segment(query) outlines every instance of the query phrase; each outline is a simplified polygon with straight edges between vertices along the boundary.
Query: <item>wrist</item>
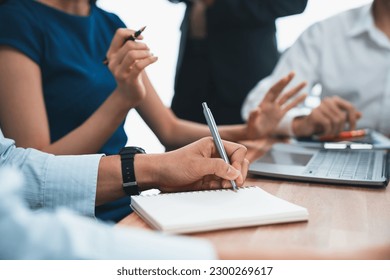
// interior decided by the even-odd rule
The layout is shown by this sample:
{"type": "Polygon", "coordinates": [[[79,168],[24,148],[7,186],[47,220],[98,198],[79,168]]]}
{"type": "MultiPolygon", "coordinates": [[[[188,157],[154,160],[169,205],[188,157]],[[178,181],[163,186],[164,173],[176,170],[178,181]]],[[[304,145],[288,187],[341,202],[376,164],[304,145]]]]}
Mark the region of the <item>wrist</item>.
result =
{"type": "Polygon", "coordinates": [[[127,97],[128,93],[127,93],[123,90],[121,90],[118,86],[111,95],[112,97],[115,101],[117,107],[116,108],[119,112],[122,111],[127,113],[130,109],[135,108],[138,104],[134,101],[127,97]]]}
{"type": "Polygon", "coordinates": [[[140,191],[149,190],[147,189],[155,188],[158,184],[158,180],[157,180],[159,172],[161,162],[159,159],[157,154],[137,154],[134,158],[134,170],[135,174],[140,191]]]}
{"type": "Polygon", "coordinates": [[[218,126],[218,128],[221,138],[228,141],[236,142],[250,139],[250,131],[247,124],[238,124],[238,125],[218,126]]]}
{"type": "Polygon", "coordinates": [[[99,164],[99,168],[97,182],[96,205],[100,205],[109,202],[125,196],[122,189],[122,180],[121,163],[120,158],[117,154],[113,156],[106,156],[102,157],[99,164]]]}
{"type": "Polygon", "coordinates": [[[145,151],[139,147],[131,146],[129,147],[123,147],[119,152],[121,159],[122,183],[122,187],[124,192],[129,196],[135,195],[139,195],[141,190],[138,183],[137,176],[135,169],[135,163],[137,155],[145,154],[145,151]]]}
{"type": "Polygon", "coordinates": [[[300,116],[302,117],[297,117],[293,119],[292,124],[292,131],[295,136],[302,137],[310,136],[314,133],[313,132],[312,126],[306,116],[300,116]]]}

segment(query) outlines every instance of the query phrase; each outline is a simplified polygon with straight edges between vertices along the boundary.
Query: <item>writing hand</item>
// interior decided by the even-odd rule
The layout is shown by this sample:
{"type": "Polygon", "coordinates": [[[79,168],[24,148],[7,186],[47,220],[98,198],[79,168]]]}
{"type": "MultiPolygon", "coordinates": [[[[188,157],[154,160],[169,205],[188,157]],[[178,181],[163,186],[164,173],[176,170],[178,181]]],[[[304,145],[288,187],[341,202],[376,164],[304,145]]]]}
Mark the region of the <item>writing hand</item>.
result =
{"type": "MultiPolygon", "coordinates": [[[[158,182],[160,190],[164,192],[172,192],[209,189],[232,188],[230,180],[234,180],[238,186],[242,186],[246,178],[249,164],[248,160],[245,158],[247,149],[242,145],[227,141],[223,141],[226,152],[231,164],[226,163],[220,156],[214,143],[212,137],[205,137],[180,149],[162,154],[156,155],[154,161],[158,164],[159,168],[155,175],[154,181],[158,182]]],[[[140,155],[139,160],[140,158],[145,155],[140,155]]]]}

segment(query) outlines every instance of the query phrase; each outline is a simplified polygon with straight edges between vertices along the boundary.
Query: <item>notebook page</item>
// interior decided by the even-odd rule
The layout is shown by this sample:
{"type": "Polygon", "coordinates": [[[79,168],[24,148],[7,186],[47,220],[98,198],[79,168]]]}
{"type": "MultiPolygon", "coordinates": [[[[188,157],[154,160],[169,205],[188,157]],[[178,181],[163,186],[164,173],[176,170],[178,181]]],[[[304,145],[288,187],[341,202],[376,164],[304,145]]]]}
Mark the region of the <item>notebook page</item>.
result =
{"type": "Polygon", "coordinates": [[[163,194],[148,196],[133,196],[131,206],[139,215],[155,228],[168,232],[182,233],[191,232],[258,225],[285,222],[307,220],[308,214],[306,209],[276,197],[264,191],[258,187],[246,187],[240,188],[236,193],[232,190],[219,190],[163,194]]]}

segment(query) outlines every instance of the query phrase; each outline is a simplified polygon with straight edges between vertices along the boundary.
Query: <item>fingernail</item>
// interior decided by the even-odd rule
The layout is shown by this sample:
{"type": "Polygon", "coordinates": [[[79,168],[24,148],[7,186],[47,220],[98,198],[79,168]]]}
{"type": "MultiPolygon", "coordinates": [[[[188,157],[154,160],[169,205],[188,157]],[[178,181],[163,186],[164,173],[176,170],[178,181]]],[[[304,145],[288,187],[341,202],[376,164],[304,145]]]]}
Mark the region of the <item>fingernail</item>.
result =
{"type": "Polygon", "coordinates": [[[227,174],[229,177],[229,178],[233,177],[235,180],[239,175],[240,177],[240,171],[239,171],[236,169],[230,166],[228,170],[227,174]]]}

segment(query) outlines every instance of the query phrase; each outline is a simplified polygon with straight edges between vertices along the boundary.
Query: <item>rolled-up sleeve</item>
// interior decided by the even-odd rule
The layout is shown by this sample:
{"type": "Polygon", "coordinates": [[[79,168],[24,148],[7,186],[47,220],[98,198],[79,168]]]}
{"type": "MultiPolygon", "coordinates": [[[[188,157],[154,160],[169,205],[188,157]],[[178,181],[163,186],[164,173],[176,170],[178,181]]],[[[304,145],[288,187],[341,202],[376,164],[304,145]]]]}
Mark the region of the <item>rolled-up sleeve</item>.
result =
{"type": "Polygon", "coordinates": [[[81,156],[52,156],[48,157],[46,166],[44,170],[43,207],[48,208],[54,208],[60,206],[65,206],[83,215],[90,216],[94,216],[96,193],[97,179],[99,162],[102,155],[83,155],[81,156]]]}
{"type": "Polygon", "coordinates": [[[33,211],[27,208],[25,202],[21,197],[21,185],[31,186],[27,180],[23,180],[23,176],[12,168],[0,168],[0,259],[212,259],[217,257],[213,245],[205,240],[186,237],[172,236],[122,227],[118,227],[76,215],[63,207],[50,212],[45,209],[41,211],[33,211]]]}
{"type": "Polygon", "coordinates": [[[61,206],[69,208],[85,216],[94,216],[98,170],[100,160],[103,155],[61,156],[56,156],[41,152],[34,149],[28,149],[16,148],[13,140],[7,139],[0,133],[0,165],[8,165],[13,166],[21,170],[28,183],[23,189],[23,196],[30,208],[34,209],[47,208],[55,208],[61,206]]]}

